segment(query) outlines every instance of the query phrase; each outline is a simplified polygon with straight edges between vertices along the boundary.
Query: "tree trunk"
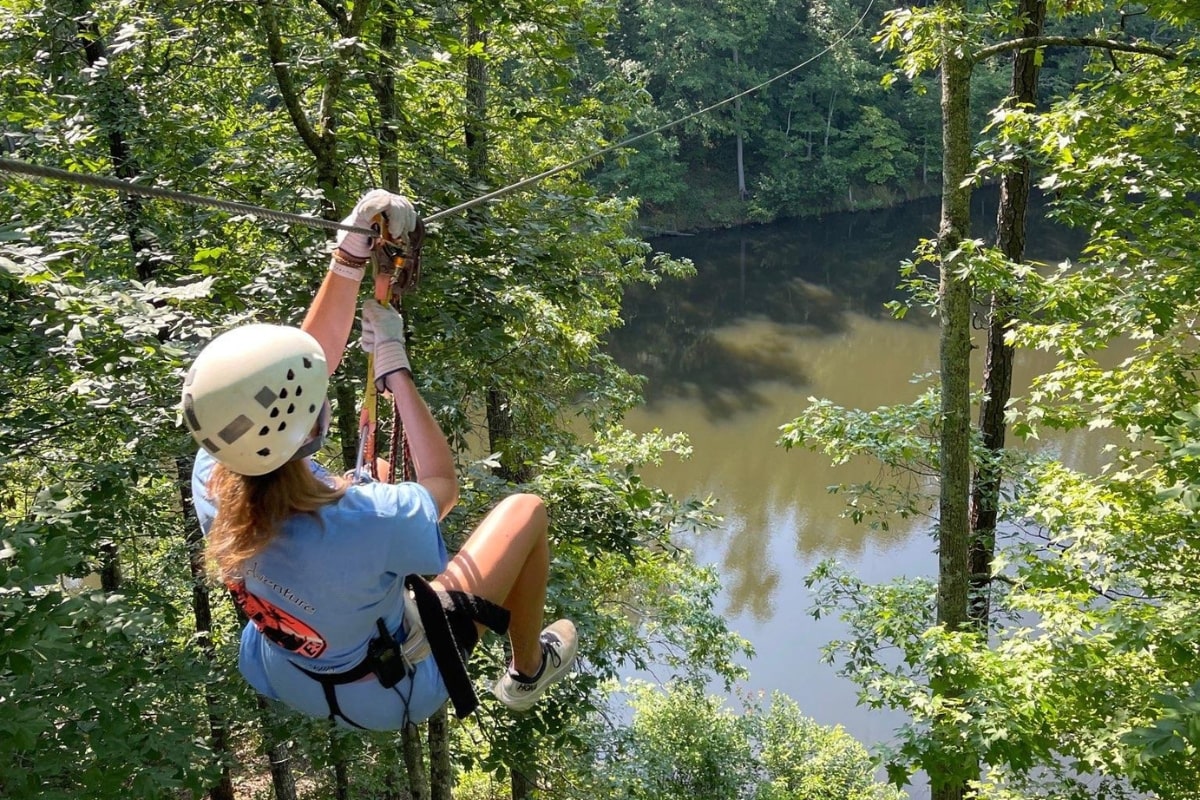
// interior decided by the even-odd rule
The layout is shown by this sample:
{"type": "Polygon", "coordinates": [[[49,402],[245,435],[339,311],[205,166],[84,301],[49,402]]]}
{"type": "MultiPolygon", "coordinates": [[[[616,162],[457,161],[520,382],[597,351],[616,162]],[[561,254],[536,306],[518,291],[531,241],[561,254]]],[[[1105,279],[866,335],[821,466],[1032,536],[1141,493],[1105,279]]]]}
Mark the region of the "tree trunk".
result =
{"type": "MultiPolygon", "coordinates": [[[[984,387],[979,419],[984,447],[996,458],[986,460],[977,467],[973,487],[971,510],[972,536],[970,554],[971,596],[969,612],[973,624],[986,632],[990,617],[990,589],[1000,491],[1002,477],[996,461],[1004,449],[1006,432],[1004,410],[1011,396],[1014,348],[1003,340],[1012,319],[1009,309],[1012,298],[1006,292],[996,292],[991,298],[984,372],[984,387]]],[[[1009,261],[1019,264],[1024,258],[1028,201],[1030,193],[1030,166],[1028,158],[1019,157],[1001,178],[999,207],[997,213],[997,245],[1009,261]]],[[[1014,56],[1011,88],[1012,102],[1019,106],[1030,106],[1036,103],[1039,66],[1036,50],[1020,50],[1014,56]]],[[[1026,20],[1021,37],[1033,37],[1042,34],[1046,11],[1046,0],[1022,0],[1017,14],[1026,20]]]]}
{"type": "MultiPolygon", "coordinates": [[[[109,70],[109,54],[88,0],[72,0],[71,10],[77,29],[76,39],[89,68],[99,76],[95,84],[95,94],[87,101],[98,127],[104,134],[112,167],[118,177],[127,180],[138,178],[142,170],[124,134],[124,130],[135,130],[139,121],[138,102],[128,87],[113,78],[109,70]]],[[[144,282],[153,276],[155,268],[151,255],[152,237],[143,226],[142,199],[131,194],[121,193],[119,197],[125,220],[125,225],[137,277],[144,282]]]]}
{"type": "MultiPolygon", "coordinates": [[[[196,641],[206,662],[212,667],[216,661],[216,654],[212,641],[212,614],[204,561],[204,546],[203,535],[195,518],[191,485],[191,458],[181,457],[176,460],[177,479],[192,581],[192,607],[195,621],[196,641]]],[[[209,720],[210,741],[214,754],[225,763],[232,757],[226,721],[220,713],[217,698],[211,687],[205,684],[204,694],[209,720]]],[[[227,766],[223,766],[217,782],[209,791],[210,800],[233,800],[234,794],[230,771],[227,766]]]]}
{"type": "MultiPolygon", "coordinates": [[[[949,31],[944,31],[941,76],[943,131],[943,173],[942,206],[938,248],[941,257],[939,292],[941,399],[939,520],[938,524],[939,562],[937,600],[937,623],[950,630],[958,630],[967,622],[970,475],[970,288],[967,280],[955,275],[956,265],[949,258],[970,229],[970,187],[962,184],[969,167],[971,142],[969,115],[970,63],[954,50],[949,31]]],[[[933,800],[960,800],[966,791],[965,781],[934,768],[929,770],[933,800]]],[[[948,697],[962,694],[953,679],[935,672],[931,679],[933,693],[948,697]]],[[[957,726],[950,720],[936,720],[932,734],[952,745],[959,737],[957,726]]],[[[963,6],[950,14],[965,13],[965,0],[947,0],[947,6],[963,6]]],[[[955,772],[960,775],[978,768],[962,764],[955,772]]]]}
{"type": "Polygon", "coordinates": [[[396,0],[383,0],[380,10],[381,28],[379,40],[379,68],[373,81],[380,119],[377,135],[382,187],[394,192],[399,192],[399,171],[397,147],[397,105],[395,95],[395,52],[397,40],[397,26],[395,21],[399,13],[396,0]]]}
{"type": "Polygon", "coordinates": [[[350,772],[349,765],[351,761],[348,743],[344,733],[331,721],[329,727],[329,746],[334,774],[334,795],[337,800],[350,800],[350,772]]]}
{"type": "MultiPolygon", "coordinates": [[[[467,170],[469,181],[485,186],[488,179],[489,157],[489,140],[487,126],[487,64],[484,58],[476,53],[481,49],[486,49],[488,37],[475,15],[468,15],[466,37],[470,53],[466,61],[465,93],[466,107],[464,133],[468,156],[467,170]]],[[[485,212],[481,207],[477,207],[480,215],[485,212]]],[[[475,214],[474,208],[470,213],[475,214]]]]}
{"type": "Polygon", "coordinates": [[[430,800],[431,795],[428,777],[425,767],[423,747],[421,739],[420,729],[417,725],[408,724],[402,730],[401,735],[403,754],[409,781],[409,790],[412,800],[430,800]]]}
{"type": "Polygon", "coordinates": [[[341,454],[344,470],[351,470],[356,468],[358,435],[349,432],[359,432],[359,398],[353,387],[348,381],[342,380],[334,383],[333,392],[336,402],[337,428],[343,432],[341,438],[341,454]]]}
{"type": "Polygon", "coordinates": [[[494,471],[496,475],[508,481],[519,483],[526,481],[531,477],[528,466],[522,463],[512,444],[515,433],[514,419],[511,411],[509,398],[503,390],[493,388],[487,391],[487,421],[490,451],[500,454],[499,465],[494,471]]]}
{"type": "Polygon", "coordinates": [[[450,756],[448,704],[444,704],[428,721],[429,752],[430,760],[430,792],[431,800],[452,800],[454,782],[450,756]]]}
{"type": "Polygon", "coordinates": [[[939,561],[938,622],[955,630],[966,620],[967,594],[967,509],[970,459],[969,455],[970,295],[968,282],[954,274],[955,264],[948,260],[962,240],[970,224],[970,189],[960,185],[967,172],[971,139],[968,120],[970,64],[948,53],[942,63],[944,131],[944,167],[942,212],[938,243],[941,260],[939,291],[941,380],[942,384],[941,479],[939,510],[939,561]]]}
{"type": "Polygon", "coordinates": [[[511,774],[511,779],[510,783],[512,800],[529,800],[532,796],[533,790],[537,788],[536,783],[525,774],[517,770],[513,770],[511,774]]]}
{"type": "MultiPolygon", "coordinates": [[[[89,0],[71,0],[67,8],[73,27],[74,46],[82,53],[88,68],[98,76],[85,105],[103,133],[108,147],[109,160],[116,175],[125,180],[136,178],[141,170],[123,133],[124,129],[136,129],[139,117],[136,101],[125,86],[112,78],[109,68],[109,56],[89,0]]],[[[119,200],[121,204],[137,278],[144,281],[152,277],[154,268],[148,252],[149,239],[143,232],[141,198],[122,193],[119,200]]],[[[107,592],[119,592],[122,582],[119,548],[114,540],[106,539],[99,543],[101,589],[107,592]]]]}
{"type": "Polygon", "coordinates": [[[99,569],[101,588],[105,593],[115,593],[120,591],[123,577],[120,564],[119,551],[116,542],[111,540],[104,540],[99,544],[100,565],[99,569]]]}
{"type": "Polygon", "coordinates": [[[267,758],[276,800],[298,800],[294,776],[291,769],[290,750],[286,741],[276,741],[271,733],[273,727],[269,722],[270,710],[266,699],[259,694],[257,701],[264,734],[264,754],[267,758]]]}
{"type": "MultiPolygon", "coordinates": [[[[289,8],[272,0],[258,0],[259,18],[271,67],[281,99],[298,136],[313,157],[317,187],[322,190],[323,217],[336,220],[336,201],[342,168],[338,160],[338,146],[337,131],[340,118],[336,110],[347,66],[343,60],[333,59],[323,78],[323,85],[318,107],[312,114],[317,124],[311,123],[302,93],[293,80],[290,54],[283,39],[278,15],[281,9],[289,8]]],[[[355,3],[349,18],[343,15],[332,17],[340,35],[346,38],[358,37],[370,4],[355,3]]]]}
{"type": "MultiPolygon", "coordinates": [[[[736,130],[736,164],[738,193],[739,199],[743,200],[747,197],[744,163],[744,140],[742,126],[742,102],[740,96],[734,101],[734,115],[736,130]]],[[[739,53],[737,47],[733,47],[732,53],[736,76],[739,72],[739,53]]]]}
{"type": "Polygon", "coordinates": [[[837,92],[835,88],[831,93],[828,109],[826,127],[824,137],[822,158],[826,160],[829,156],[829,143],[831,132],[832,120],[837,92]]]}
{"type": "MultiPolygon", "coordinates": [[[[487,123],[488,96],[487,91],[487,62],[477,54],[467,57],[465,82],[466,118],[464,133],[468,156],[467,170],[469,182],[480,187],[487,186],[490,159],[487,123]]],[[[501,388],[490,388],[487,392],[486,415],[490,448],[493,453],[499,453],[501,466],[495,473],[508,480],[518,482],[527,478],[527,473],[521,465],[519,455],[513,448],[514,423],[507,394],[501,388]]],[[[487,33],[473,14],[467,21],[467,42],[473,54],[487,45],[487,33]]],[[[473,223],[482,222],[487,214],[486,209],[478,207],[467,212],[473,223]]]]}

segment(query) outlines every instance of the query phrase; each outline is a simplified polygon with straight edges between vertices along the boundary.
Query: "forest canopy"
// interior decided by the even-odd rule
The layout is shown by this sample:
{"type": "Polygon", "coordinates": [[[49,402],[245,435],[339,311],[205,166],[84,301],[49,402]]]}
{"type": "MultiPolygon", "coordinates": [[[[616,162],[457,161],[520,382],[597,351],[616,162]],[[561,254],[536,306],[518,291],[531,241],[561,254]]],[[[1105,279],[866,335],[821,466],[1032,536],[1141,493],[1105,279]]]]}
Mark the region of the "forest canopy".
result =
{"type": "MultiPolygon", "coordinates": [[[[908,405],[862,412],[818,400],[782,429],[782,444],[881,460],[888,474],[937,474],[937,493],[902,497],[877,485],[846,488],[865,522],[918,511],[938,520],[940,582],[871,587],[828,566],[813,576],[818,613],[844,613],[854,634],[833,655],[869,705],[903,709],[912,721],[880,759],[897,785],[924,770],[940,797],[1199,796],[1200,694],[1196,517],[1200,431],[1196,353],[1200,98],[1194,6],[1184,1],[1150,9],[1081,4],[942,2],[908,9],[853,3],[561,2],[544,3],[138,2],[126,0],[0,3],[0,156],[337,220],[372,186],[406,193],[425,215],[581,158],[579,165],[430,226],[420,287],[403,302],[417,383],[456,449],[464,500],[447,527],[450,548],[495,499],[519,486],[545,497],[553,519],[553,610],[578,621],[584,665],[534,713],[520,718],[488,710],[458,727],[441,719],[403,737],[351,735],[277,711],[238,680],[235,609],[206,576],[189,483],[194,446],[177,418],[184,367],[213,335],[246,321],[297,323],[328,262],[330,231],[5,174],[0,241],[0,794],[16,798],[231,796],[250,776],[282,798],[296,795],[293,756],[306,796],[397,796],[506,782],[513,797],[553,787],[555,796],[889,797],[856,744],[803,718],[785,697],[735,718],[703,688],[736,686],[750,647],[714,608],[720,577],[673,543],[675,533],[717,525],[713,499],[675,498],[640,478],[641,467],[689,451],[685,436],[627,433],[619,423],[641,388],[604,350],[627,286],[686,277],[689,266],[651,251],[645,230],[739,224],[943,195],[942,230],[896,273],[913,292],[902,312],[929,309],[944,332],[939,385],[908,405]],[[1013,199],[1034,185],[1051,194],[1053,215],[1090,236],[1080,260],[1064,265],[1026,264],[1013,199]],[[1106,471],[1092,476],[1006,448],[996,429],[1027,438],[1046,427],[1118,432],[1106,471]],[[996,348],[1048,349],[1059,363],[1017,397],[973,369],[996,348]],[[1010,200],[993,241],[969,239],[969,192],[983,181],[1000,183],[1010,200]],[[634,718],[616,724],[606,715],[617,678],[653,665],[673,679],[662,689],[634,688],[634,718]],[[808,62],[797,74],[596,161],[585,157],[808,62]],[[971,363],[971,309],[985,309],[992,346],[971,363]],[[1105,367],[1094,356],[1115,338],[1137,342],[1137,357],[1105,367]]],[[[323,458],[336,469],[352,467],[365,359],[355,350],[331,389],[336,427],[323,458]]],[[[506,658],[496,641],[475,656],[488,669],[506,658]]]]}

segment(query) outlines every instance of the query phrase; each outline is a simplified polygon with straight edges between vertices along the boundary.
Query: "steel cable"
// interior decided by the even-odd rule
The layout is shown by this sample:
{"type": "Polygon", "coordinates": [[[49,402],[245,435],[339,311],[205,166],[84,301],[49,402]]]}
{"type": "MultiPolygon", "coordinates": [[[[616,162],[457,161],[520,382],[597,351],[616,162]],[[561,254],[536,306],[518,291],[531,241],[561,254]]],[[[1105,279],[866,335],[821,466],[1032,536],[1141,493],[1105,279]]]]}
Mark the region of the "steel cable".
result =
{"type": "MultiPolygon", "coordinates": [[[[189,205],[213,208],[281,222],[331,230],[342,230],[370,235],[375,235],[372,230],[311,216],[283,212],[252,205],[141,184],[116,178],[73,172],[57,168],[35,165],[17,160],[0,158],[0,170],[35,177],[66,181],[108,189],[127,194],[166,199],[189,205]]],[[[467,201],[436,212],[423,218],[428,223],[511,193],[567,170],[629,146],[641,140],[733,102],[788,76],[829,53],[861,26],[874,4],[872,0],[859,18],[835,40],[816,54],[794,66],[748,89],[647,131],[631,136],[612,145],[601,148],[573,160],[467,201]]]]}

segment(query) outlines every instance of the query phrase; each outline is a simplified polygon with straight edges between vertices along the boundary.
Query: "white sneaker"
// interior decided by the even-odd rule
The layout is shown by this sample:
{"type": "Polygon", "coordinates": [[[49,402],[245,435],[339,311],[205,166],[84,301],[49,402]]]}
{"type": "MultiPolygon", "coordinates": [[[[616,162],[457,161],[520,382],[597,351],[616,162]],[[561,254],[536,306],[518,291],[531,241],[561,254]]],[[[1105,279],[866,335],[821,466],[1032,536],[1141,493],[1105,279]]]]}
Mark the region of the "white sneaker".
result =
{"type": "Polygon", "coordinates": [[[562,619],[551,624],[542,631],[540,638],[543,660],[540,672],[533,680],[526,679],[511,668],[497,681],[492,690],[493,694],[507,707],[516,711],[527,711],[552,683],[560,679],[571,667],[577,651],[577,636],[575,626],[570,620],[562,619]]]}

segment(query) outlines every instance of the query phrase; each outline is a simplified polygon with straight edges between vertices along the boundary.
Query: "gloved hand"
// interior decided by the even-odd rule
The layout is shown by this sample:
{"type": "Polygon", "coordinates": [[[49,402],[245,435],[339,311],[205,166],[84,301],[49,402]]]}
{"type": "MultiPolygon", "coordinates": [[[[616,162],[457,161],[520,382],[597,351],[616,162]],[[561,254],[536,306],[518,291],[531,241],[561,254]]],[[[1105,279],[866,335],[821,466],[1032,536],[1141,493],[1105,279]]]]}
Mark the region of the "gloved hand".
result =
{"type": "Polygon", "coordinates": [[[385,306],[373,299],[368,299],[363,303],[362,324],[362,346],[365,351],[374,355],[374,376],[376,387],[381,391],[385,388],[384,379],[387,375],[402,370],[411,371],[404,341],[403,317],[394,309],[389,306],[385,306]]]}
{"type": "MultiPolygon", "coordinates": [[[[373,217],[383,214],[389,235],[395,239],[402,239],[415,229],[418,217],[412,203],[405,197],[379,188],[364,194],[350,214],[343,220],[343,224],[371,229],[373,217]]],[[[360,258],[368,257],[375,242],[373,237],[341,230],[337,233],[337,246],[349,256],[360,258]]]]}

